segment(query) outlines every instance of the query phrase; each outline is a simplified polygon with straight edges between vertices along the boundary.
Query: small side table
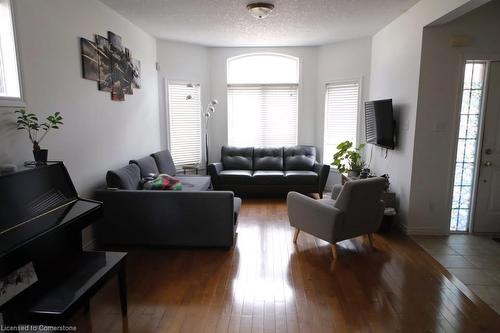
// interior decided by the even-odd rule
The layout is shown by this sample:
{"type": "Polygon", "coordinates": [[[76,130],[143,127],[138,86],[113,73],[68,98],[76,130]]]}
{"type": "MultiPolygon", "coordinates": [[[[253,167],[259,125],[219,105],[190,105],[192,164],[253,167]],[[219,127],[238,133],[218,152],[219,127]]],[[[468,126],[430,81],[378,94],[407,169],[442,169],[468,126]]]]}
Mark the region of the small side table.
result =
{"type": "Polygon", "coordinates": [[[186,174],[188,172],[195,172],[196,175],[198,175],[200,167],[200,164],[188,164],[186,165],[182,165],[182,169],[184,174],[186,174]]]}

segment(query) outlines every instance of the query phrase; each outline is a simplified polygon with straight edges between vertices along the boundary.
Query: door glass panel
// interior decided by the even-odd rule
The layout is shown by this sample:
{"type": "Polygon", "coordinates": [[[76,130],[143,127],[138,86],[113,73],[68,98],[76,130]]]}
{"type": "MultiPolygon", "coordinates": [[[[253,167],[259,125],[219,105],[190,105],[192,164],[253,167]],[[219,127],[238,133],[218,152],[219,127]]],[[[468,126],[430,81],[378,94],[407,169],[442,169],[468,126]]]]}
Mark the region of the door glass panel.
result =
{"type": "Polygon", "coordinates": [[[481,110],[484,88],[484,80],[486,63],[478,61],[468,61],[465,66],[463,92],[462,103],[460,110],[460,121],[459,128],[454,182],[450,228],[451,231],[467,231],[469,228],[471,212],[470,211],[474,181],[474,177],[477,160],[478,139],[479,131],[479,117],[481,110]]]}

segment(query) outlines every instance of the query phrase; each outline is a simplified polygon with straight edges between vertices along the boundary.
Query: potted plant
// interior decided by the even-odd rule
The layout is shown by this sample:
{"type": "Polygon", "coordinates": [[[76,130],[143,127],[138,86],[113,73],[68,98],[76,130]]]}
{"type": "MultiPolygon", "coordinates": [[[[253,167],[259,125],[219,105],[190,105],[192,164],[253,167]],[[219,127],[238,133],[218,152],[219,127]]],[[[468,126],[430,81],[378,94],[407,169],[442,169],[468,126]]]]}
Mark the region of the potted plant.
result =
{"type": "Polygon", "coordinates": [[[349,141],[345,141],[340,143],[337,147],[337,151],[333,157],[333,161],[331,165],[335,166],[339,172],[343,173],[347,171],[349,177],[357,177],[364,168],[366,163],[362,160],[361,151],[365,146],[365,144],[360,144],[357,148],[353,148],[353,143],[349,141]]]}
{"type": "Polygon", "coordinates": [[[14,111],[17,116],[16,124],[18,130],[26,130],[28,134],[29,138],[33,145],[33,154],[36,163],[47,163],[48,149],[40,149],[40,144],[47,134],[52,129],[59,129],[59,125],[63,125],[63,118],[58,111],[51,115],[49,115],[44,123],[40,123],[37,115],[33,113],[28,113],[25,109],[22,109],[14,111]]]}

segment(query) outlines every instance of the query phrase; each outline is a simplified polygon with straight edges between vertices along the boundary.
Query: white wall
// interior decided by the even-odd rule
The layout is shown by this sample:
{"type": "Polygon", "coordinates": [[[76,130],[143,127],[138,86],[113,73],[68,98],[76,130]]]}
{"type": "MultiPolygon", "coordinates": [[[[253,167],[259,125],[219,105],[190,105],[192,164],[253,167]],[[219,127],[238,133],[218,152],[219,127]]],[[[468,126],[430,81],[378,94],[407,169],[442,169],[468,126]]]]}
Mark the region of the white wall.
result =
{"type": "Polygon", "coordinates": [[[201,84],[201,95],[202,107],[205,107],[211,98],[211,87],[209,77],[210,67],[208,53],[208,48],[202,46],[186,43],[163,40],[157,40],[157,57],[160,67],[158,78],[159,96],[160,112],[161,116],[160,121],[162,125],[161,136],[161,144],[162,148],[167,148],[168,137],[166,119],[166,97],[165,84],[166,80],[189,82],[201,84]]]}
{"type": "Polygon", "coordinates": [[[409,225],[415,230],[427,233],[444,234],[449,233],[451,190],[453,182],[453,169],[457,136],[458,117],[462,87],[464,60],[500,60],[500,1],[495,0],[445,25],[428,27],[424,30],[416,127],[412,179],[412,190],[409,225]],[[465,47],[452,47],[451,39],[457,36],[467,36],[470,41],[465,47]]]}
{"type": "MultiPolygon", "coordinates": [[[[125,166],[130,159],[143,156],[160,148],[160,127],[158,105],[157,76],[155,68],[156,54],[156,40],[97,0],[14,0],[14,4],[20,60],[23,77],[24,94],[28,110],[44,117],[59,110],[64,117],[64,126],[60,130],[49,133],[41,148],[49,148],[49,159],[64,161],[81,196],[92,196],[94,189],[104,183],[107,169],[125,166]],[[93,38],[94,32],[106,36],[108,29],[122,36],[124,44],[142,64],[142,88],[134,90],[134,95],[126,95],[126,102],[112,102],[109,93],[98,91],[96,82],[82,79],[79,37],[93,38]]],[[[24,133],[16,131],[13,122],[12,108],[0,108],[0,164],[7,163],[20,164],[24,161],[33,159],[31,144],[24,133]]]]}
{"type": "Polygon", "coordinates": [[[379,148],[374,148],[372,168],[377,174],[389,173],[391,180],[391,187],[398,197],[399,219],[403,229],[410,233],[419,233],[418,226],[409,225],[410,202],[412,179],[413,151],[415,134],[421,53],[423,28],[432,22],[446,15],[467,3],[474,2],[482,3],[482,1],[452,0],[422,0],[406,12],[373,36],[372,41],[371,75],[370,82],[370,99],[393,98],[398,131],[398,141],[396,150],[388,152],[387,159],[383,150],[379,148]]]}
{"type": "Polygon", "coordinates": [[[298,143],[316,145],[322,152],[323,142],[324,103],[325,84],[336,80],[350,78],[362,78],[364,82],[363,89],[364,96],[367,96],[368,90],[371,42],[369,38],[332,44],[320,47],[257,48],[209,48],[211,93],[211,98],[217,98],[220,103],[217,108],[217,112],[211,125],[211,133],[212,139],[210,150],[211,161],[220,160],[220,146],[227,144],[227,59],[236,56],[249,53],[266,52],[273,52],[291,55],[299,58],[301,66],[299,92],[299,112],[298,143]]]}
{"type": "MultiPolygon", "coordinates": [[[[371,46],[371,38],[364,38],[326,45],[318,48],[318,76],[317,97],[316,142],[323,153],[324,135],[324,121],[326,84],[341,80],[360,79],[362,83],[361,90],[362,95],[360,100],[364,101],[368,99],[369,93],[371,46]]],[[[360,112],[360,137],[364,142],[364,121],[362,109],[360,112]]],[[[332,163],[332,156],[327,156],[324,163],[332,163]]]]}
{"type": "Polygon", "coordinates": [[[228,134],[227,127],[227,59],[236,56],[249,53],[266,52],[280,53],[298,57],[301,65],[299,89],[299,95],[298,120],[299,124],[298,133],[298,144],[316,144],[316,97],[317,73],[317,47],[288,47],[286,48],[209,48],[210,65],[211,97],[218,99],[219,103],[216,113],[212,119],[210,130],[211,135],[210,156],[210,161],[216,161],[220,160],[220,149],[222,145],[227,145],[228,134]]]}

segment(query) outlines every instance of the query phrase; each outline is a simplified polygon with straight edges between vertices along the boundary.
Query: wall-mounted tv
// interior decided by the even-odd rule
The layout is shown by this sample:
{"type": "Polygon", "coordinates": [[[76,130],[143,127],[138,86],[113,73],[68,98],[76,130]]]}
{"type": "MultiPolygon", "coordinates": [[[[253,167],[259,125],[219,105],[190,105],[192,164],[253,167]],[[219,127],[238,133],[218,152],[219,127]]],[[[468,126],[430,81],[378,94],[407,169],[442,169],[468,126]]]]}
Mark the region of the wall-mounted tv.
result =
{"type": "Polygon", "coordinates": [[[384,99],[386,100],[365,101],[365,116],[366,142],[372,144],[389,149],[395,149],[395,123],[393,115],[393,110],[392,99],[384,99]]]}

